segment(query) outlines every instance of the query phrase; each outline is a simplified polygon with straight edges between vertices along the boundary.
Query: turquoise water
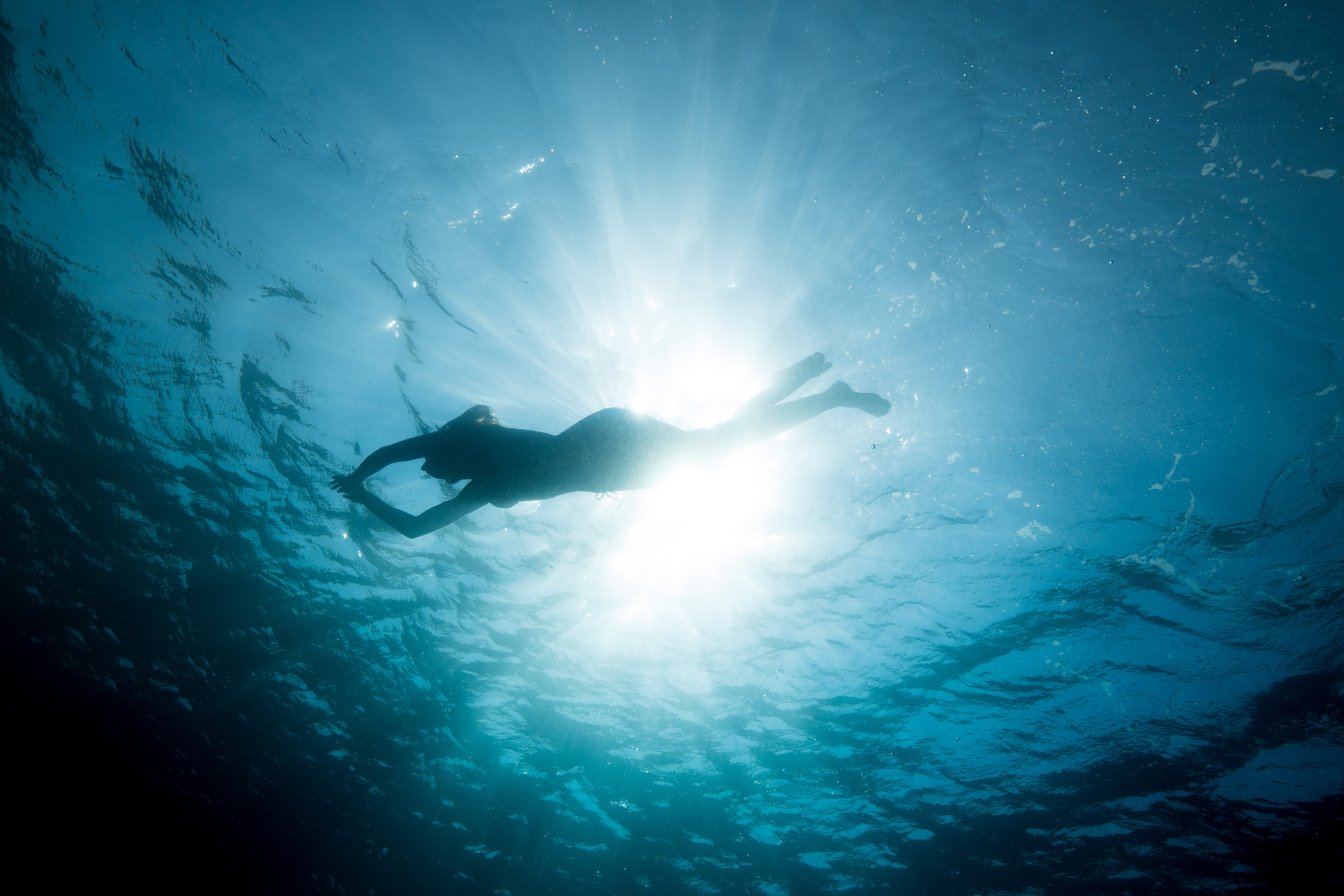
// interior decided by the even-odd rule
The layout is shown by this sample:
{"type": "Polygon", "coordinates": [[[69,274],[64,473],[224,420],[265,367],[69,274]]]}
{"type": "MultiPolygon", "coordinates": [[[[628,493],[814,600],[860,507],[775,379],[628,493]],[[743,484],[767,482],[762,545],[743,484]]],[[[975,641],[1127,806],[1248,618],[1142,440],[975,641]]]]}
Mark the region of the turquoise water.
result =
{"type": "MultiPolygon", "coordinates": [[[[5,701],[14,869],[43,848],[70,858],[39,869],[53,883],[331,893],[1130,893],[1290,891],[1314,872],[1339,878],[1344,823],[1344,369],[1341,14],[1333,4],[844,4],[38,4],[0,5],[3,423],[5,701]],[[556,432],[602,406],[628,406],[690,428],[721,421],[773,371],[819,349],[837,377],[892,401],[887,418],[837,412],[647,491],[488,508],[437,534],[407,541],[326,486],[376,447],[438,426],[483,401],[508,425],[556,432]]],[[[375,481],[394,504],[420,510],[451,494],[410,466],[375,481]]]]}

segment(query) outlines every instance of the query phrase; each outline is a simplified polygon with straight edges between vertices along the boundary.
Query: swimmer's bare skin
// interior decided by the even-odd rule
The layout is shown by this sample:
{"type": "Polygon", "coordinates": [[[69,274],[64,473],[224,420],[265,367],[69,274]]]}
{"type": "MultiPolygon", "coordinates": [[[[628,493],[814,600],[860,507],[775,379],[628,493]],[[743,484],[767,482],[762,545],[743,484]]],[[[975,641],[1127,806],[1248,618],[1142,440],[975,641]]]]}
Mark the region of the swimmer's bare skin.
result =
{"type": "Polygon", "coordinates": [[[595,412],[558,436],[501,426],[486,406],[477,405],[438,431],[376,449],[351,474],[334,476],[330,485],[352,502],[364,505],[370,512],[405,536],[413,538],[444,527],[487,504],[506,507],[523,500],[539,500],[574,491],[607,492],[651,485],[659,467],[672,459],[712,456],[768,438],[834,408],[853,408],[878,417],[890,412],[890,403],[875,393],[857,393],[845,383],[837,382],[821,393],[790,401],[783,399],[832,366],[817,352],[778,373],[769,386],[742,406],[729,420],[710,428],[686,431],[618,408],[595,412]],[[363,482],[389,464],[422,459],[426,473],[449,482],[471,480],[456,497],[415,516],[395,508],[368,491],[363,482]]]}

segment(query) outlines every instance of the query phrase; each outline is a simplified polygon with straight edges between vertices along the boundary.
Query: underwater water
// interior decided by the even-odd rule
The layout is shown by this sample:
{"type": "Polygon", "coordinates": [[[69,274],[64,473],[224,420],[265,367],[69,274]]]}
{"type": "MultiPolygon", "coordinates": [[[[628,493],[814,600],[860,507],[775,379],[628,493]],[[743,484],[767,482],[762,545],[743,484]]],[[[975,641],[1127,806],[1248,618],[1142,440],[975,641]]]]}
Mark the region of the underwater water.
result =
{"type": "MultiPolygon", "coordinates": [[[[1344,883],[1344,367],[1344,104],[1340,6],[1332,3],[450,3],[4,3],[0,5],[0,355],[4,700],[10,869],[57,884],[323,893],[1068,893],[1283,892],[1344,883]],[[509,425],[555,432],[602,406],[628,406],[689,428],[721,421],[777,368],[824,350],[837,378],[890,399],[888,417],[838,411],[645,491],[488,508],[425,538],[405,539],[327,486],[376,447],[437,427],[480,402],[509,425]]],[[[404,465],[373,485],[398,507],[424,509],[453,492],[404,465]]]]}

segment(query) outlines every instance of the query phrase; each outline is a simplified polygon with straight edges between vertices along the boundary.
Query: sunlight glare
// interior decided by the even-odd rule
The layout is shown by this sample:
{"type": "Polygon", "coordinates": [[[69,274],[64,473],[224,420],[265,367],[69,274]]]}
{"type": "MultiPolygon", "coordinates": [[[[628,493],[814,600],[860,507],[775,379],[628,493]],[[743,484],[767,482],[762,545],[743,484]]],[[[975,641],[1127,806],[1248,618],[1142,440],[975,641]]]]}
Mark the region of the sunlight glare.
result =
{"type": "Polygon", "coordinates": [[[641,365],[633,371],[633,383],[626,405],[632,410],[690,428],[711,426],[727,419],[766,383],[762,377],[754,376],[746,360],[703,349],[685,353],[676,358],[666,359],[657,364],[641,365]]]}
{"type": "Polygon", "coordinates": [[[645,649],[697,643],[702,629],[726,627],[755,604],[759,593],[754,577],[775,546],[769,525],[782,473],[769,444],[745,449],[714,463],[691,465],[672,471],[659,485],[627,498],[628,520],[606,565],[606,591],[609,597],[608,636],[627,649],[638,643],[645,649]]]}

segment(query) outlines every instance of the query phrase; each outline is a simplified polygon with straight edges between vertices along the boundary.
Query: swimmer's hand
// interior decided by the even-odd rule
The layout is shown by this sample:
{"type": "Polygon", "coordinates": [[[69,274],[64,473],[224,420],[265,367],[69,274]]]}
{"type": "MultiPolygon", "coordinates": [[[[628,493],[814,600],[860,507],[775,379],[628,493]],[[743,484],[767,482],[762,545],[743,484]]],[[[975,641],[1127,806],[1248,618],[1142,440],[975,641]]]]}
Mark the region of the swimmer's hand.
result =
{"type": "Polygon", "coordinates": [[[330,485],[343,496],[355,503],[364,504],[371,496],[364,486],[362,480],[356,478],[353,473],[348,475],[337,475],[332,478],[330,485]]]}

